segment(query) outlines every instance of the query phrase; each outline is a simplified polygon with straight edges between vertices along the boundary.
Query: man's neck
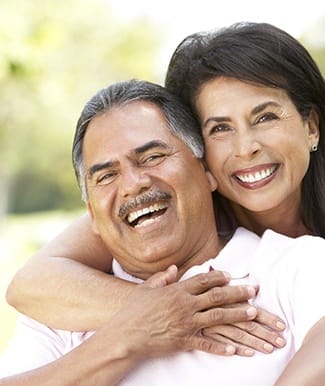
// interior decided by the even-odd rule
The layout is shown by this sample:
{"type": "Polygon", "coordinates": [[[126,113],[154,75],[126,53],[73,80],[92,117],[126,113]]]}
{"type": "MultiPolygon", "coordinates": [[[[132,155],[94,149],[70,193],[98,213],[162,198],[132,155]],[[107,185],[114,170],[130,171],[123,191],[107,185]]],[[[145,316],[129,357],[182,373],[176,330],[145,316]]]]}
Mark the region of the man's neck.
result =
{"type": "Polygon", "coordinates": [[[228,241],[220,237],[213,237],[206,241],[203,247],[200,251],[196,252],[195,255],[189,257],[182,265],[178,267],[178,279],[188,270],[192,267],[196,265],[201,265],[206,261],[217,256],[224,247],[228,241]]]}
{"type": "Polygon", "coordinates": [[[209,237],[203,237],[201,243],[197,242],[194,249],[187,253],[187,258],[183,259],[181,264],[175,262],[181,260],[173,254],[165,258],[163,262],[159,263],[152,263],[141,268],[135,263],[133,266],[125,266],[119,258],[116,258],[124,272],[129,274],[135,278],[145,280],[157,272],[166,270],[170,265],[175,264],[178,266],[178,280],[187,270],[196,265],[201,265],[206,261],[217,256],[226,244],[226,240],[220,237],[218,237],[216,232],[214,233],[210,232],[209,237]]]}

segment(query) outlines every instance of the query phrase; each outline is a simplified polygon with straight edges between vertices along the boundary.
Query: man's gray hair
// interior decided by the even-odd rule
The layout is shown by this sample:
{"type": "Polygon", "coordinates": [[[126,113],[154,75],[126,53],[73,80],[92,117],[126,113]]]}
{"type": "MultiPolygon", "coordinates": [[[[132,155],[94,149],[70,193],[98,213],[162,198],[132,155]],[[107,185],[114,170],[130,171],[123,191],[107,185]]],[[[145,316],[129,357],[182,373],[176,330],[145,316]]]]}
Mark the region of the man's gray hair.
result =
{"type": "Polygon", "coordinates": [[[115,83],[97,92],[86,104],[82,111],[77,123],[73,144],[72,155],[75,172],[81,191],[83,200],[87,200],[86,175],[83,159],[83,140],[88,126],[91,120],[96,116],[116,107],[122,106],[137,101],[145,101],[153,103],[160,109],[164,116],[171,133],[178,138],[193,152],[194,156],[200,159],[204,158],[204,146],[199,125],[187,107],[175,96],[161,86],[147,81],[131,80],[123,82],[115,83]]]}

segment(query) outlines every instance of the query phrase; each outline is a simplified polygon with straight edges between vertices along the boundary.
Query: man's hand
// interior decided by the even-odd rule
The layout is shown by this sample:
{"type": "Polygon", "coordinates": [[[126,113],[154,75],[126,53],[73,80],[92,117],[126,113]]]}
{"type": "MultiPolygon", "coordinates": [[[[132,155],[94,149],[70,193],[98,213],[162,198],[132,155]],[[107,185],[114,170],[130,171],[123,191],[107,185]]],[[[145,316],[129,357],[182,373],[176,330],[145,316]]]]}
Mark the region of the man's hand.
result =
{"type": "Polygon", "coordinates": [[[143,358],[156,357],[179,351],[186,351],[194,349],[221,355],[231,355],[235,353],[237,347],[233,342],[229,343],[220,342],[202,334],[202,330],[213,326],[239,322],[246,322],[253,319],[257,316],[257,310],[248,304],[242,304],[238,307],[228,307],[222,308],[221,306],[246,301],[255,295],[255,288],[251,286],[227,286],[230,276],[222,272],[215,271],[199,275],[180,282],[176,282],[177,270],[176,266],[172,266],[167,271],[156,274],[134,290],[127,303],[114,319],[117,326],[123,326],[124,333],[128,338],[129,349],[143,358]]]}

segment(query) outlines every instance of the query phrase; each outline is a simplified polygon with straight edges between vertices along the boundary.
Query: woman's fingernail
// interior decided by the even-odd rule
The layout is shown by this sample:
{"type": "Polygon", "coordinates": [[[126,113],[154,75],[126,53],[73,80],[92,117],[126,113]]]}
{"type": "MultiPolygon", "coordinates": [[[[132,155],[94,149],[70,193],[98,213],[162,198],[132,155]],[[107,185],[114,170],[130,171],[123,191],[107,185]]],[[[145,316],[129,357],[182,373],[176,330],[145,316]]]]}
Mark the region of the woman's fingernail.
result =
{"type": "Polygon", "coordinates": [[[254,287],[250,286],[248,288],[247,286],[248,293],[250,297],[252,297],[256,295],[256,291],[254,287]]]}
{"type": "Polygon", "coordinates": [[[230,355],[231,355],[235,354],[236,350],[236,348],[234,346],[227,344],[225,348],[226,353],[230,355]]]}
{"type": "Polygon", "coordinates": [[[276,344],[281,347],[285,346],[285,342],[286,343],[284,339],[279,337],[276,339],[276,344]]]}
{"type": "Polygon", "coordinates": [[[253,356],[255,354],[254,350],[250,349],[245,349],[244,354],[244,355],[249,356],[253,356]]]}
{"type": "Polygon", "coordinates": [[[270,353],[273,352],[274,347],[270,344],[269,343],[265,343],[264,345],[263,343],[263,347],[265,350],[266,351],[270,353]]]}
{"type": "Polygon", "coordinates": [[[281,321],[279,321],[276,323],[276,327],[281,330],[284,330],[286,327],[285,323],[281,321]]]}
{"type": "Polygon", "coordinates": [[[250,317],[255,316],[257,313],[257,311],[255,307],[250,307],[246,310],[246,314],[250,317]]]}

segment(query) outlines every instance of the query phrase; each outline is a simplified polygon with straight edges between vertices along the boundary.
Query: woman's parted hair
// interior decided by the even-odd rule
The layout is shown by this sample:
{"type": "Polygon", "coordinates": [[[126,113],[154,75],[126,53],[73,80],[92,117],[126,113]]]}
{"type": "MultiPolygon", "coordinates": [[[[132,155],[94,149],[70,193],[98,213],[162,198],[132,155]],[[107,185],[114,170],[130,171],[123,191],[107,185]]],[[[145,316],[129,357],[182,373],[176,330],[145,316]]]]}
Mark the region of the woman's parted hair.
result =
{"type": "Polygon", "coordinates": [[[320,137],[317,151],[312,153],[309,168],[302,182],[302,205],[301,210],[304,223],[314,234],[325,237],[325,89],[324,78],[314,60],[300,42],[281,29],[266,23],[239,23],[220,30],[197,33],[186,37],[175,50],[170,61],[165,81],[166,87],[173,93],[178,96],[192,109],[193,113],[197,118],[196,103],[196,98],[203,84],[217,77],[227,77],[284,90],[291,99],[303,119],[307,119],[312,109],[318,113],[320,137]]]}

